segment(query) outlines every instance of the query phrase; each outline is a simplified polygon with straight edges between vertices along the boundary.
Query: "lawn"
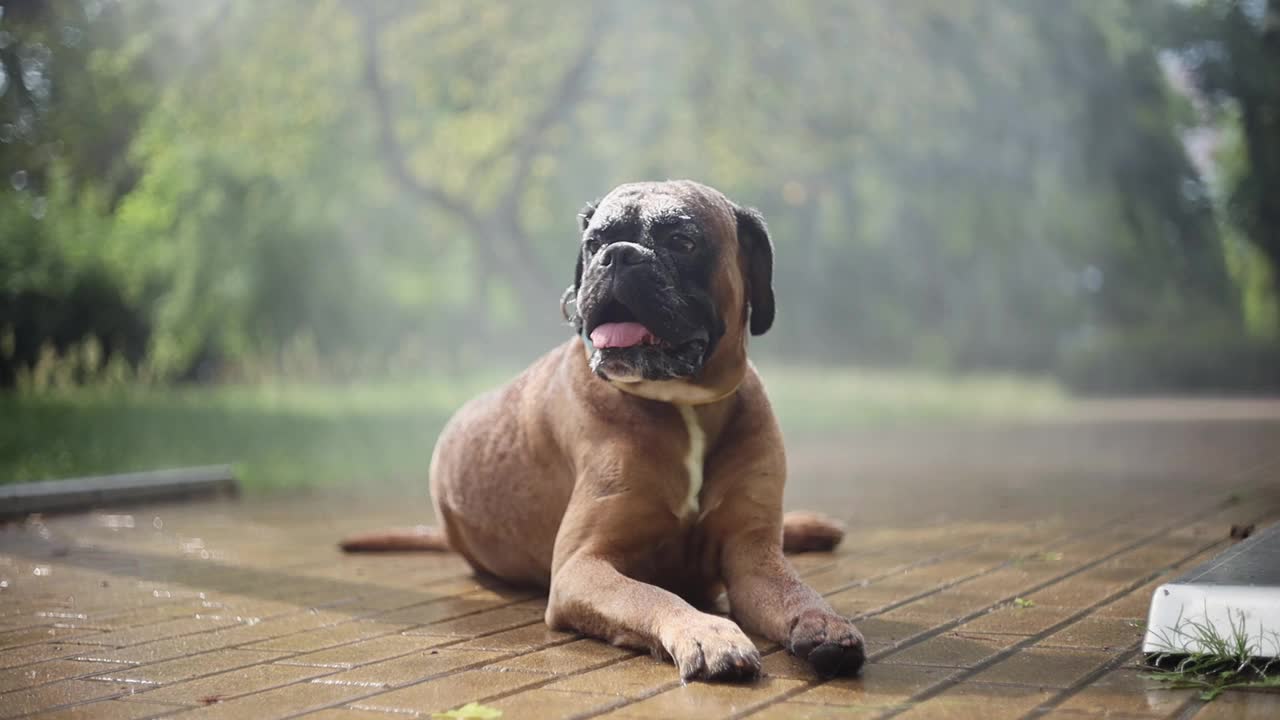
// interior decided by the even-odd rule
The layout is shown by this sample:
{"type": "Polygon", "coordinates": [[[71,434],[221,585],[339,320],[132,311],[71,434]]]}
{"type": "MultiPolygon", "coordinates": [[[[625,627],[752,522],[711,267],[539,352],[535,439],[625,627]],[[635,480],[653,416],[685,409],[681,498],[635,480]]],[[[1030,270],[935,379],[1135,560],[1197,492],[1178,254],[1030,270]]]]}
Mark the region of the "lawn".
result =
{"type": "MultiPolygon", "coordinates": [[[[509,373],[479,372],[464,378],[347,385],[274,384],[247,386],[156,388],[91,388],[43,393],[0,395],[0,483],[204,464],[233,463],[246,488],[255,492],[341,485],[388,489],[423,483],[434,438],[453,410],[478,391],[499,384],[509,373]]],[[[900,372],[773,367],[761,369],[785,431],[791,434],[836,434],[864,427],[898,423],[1014,419],[1060,413],[1067,401],[1053,383],[1004,377],[955,378],[900,372]]]]}

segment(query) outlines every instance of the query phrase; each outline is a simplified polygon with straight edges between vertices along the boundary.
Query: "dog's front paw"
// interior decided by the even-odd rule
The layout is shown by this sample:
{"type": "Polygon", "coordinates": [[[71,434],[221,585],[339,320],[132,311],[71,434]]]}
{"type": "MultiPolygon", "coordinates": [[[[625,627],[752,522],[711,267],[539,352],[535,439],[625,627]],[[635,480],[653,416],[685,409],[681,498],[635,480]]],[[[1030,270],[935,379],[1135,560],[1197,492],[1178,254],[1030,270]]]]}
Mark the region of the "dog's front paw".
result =
{"type": "Polygon", "coordinates": [[[864,638],[850,621],[833,613],[820,610],[806,610],[794,621],[787,645],[789,651],[796,656],[806,660],[824,677],[834,677],[838,675],[855,675],[861,668],[866,658],[864,638]]]}
{"type": "Polygon", "coordinates": [[[676,625],[668,634],[669,639],[663,645],[679,670],[682,680],[699,679],[713,681],[730,681],[755,679],[759,676],[761,661],[757,648],[736,624],[724,618],[705,614],[676,625]]]}

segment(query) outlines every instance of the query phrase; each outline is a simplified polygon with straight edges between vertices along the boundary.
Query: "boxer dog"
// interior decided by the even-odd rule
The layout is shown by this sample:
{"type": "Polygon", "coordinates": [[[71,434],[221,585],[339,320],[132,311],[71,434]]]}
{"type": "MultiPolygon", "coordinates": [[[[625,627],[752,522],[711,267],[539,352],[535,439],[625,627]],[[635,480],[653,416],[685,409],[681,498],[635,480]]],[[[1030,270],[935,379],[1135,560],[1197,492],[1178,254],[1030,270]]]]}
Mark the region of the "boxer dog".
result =
{"type": "Polygon", "coordinates": [[[747,336],[764,334],[774,322],[773,246],[760,213],[734,204],[718,191],[693,181],[623,184],[580,214],[582,234],[573,281],[560,306],[577,333],[502,388],[470,401],[449,421],[435,447],[430,466],[431,493],[442,531],[430,528],[369,534],[344,541],[346,551],[451,549],[461,554],[478,572],[549,590],[546,624],[671,658],[683,679],[729,680],[757,678],[761,656],[743,628],[780,643],[825,676],[857,673],[866,657],[861,633],[796,576],[783,551],[830,550],[842,539],[842,528],[817,514],[781,512],[786,464],[782,437],[761,381],[747,357],[747,336]],[[735,621],[703,611],[725,592],[735,621]]]}

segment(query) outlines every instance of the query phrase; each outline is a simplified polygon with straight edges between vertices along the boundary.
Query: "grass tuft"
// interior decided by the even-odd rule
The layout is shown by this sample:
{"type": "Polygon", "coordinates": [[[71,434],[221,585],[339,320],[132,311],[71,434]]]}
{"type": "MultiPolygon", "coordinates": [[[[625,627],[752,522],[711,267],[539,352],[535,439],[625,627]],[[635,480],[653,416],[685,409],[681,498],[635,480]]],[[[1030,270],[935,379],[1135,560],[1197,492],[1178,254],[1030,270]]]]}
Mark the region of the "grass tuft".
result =
{"type": "MultiPolygon", "coordinates": [[[[1241,611],[1234,616],[1228,611],[1229,632],[1224,634],[1208,621],[1191,620],[1180,615],[1171,628],[1152,630],[1164,650],[1148,655],[1147,662],[1152,671],[1142,677],[1159,681],[1174,689],[1198,689],[1202,700],[1211,701],[1227,690],[1249,688],[1280,688],[1280,675],[1272,672],[1278,660],[1260,658],[1262,646],[1251,638],[1247,631],[1245,614],[1241,611]]],[[[1280,636],[1274,632],[1270,634],[1280,647],[1280,636]]]]}

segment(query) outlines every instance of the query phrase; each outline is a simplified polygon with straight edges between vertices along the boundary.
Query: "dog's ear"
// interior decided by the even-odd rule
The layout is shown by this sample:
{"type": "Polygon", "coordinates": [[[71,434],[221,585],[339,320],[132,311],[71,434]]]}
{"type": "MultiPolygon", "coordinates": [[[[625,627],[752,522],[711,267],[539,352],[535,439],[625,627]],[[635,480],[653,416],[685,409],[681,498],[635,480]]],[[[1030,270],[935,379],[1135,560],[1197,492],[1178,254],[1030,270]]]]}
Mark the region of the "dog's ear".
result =
{"type": "MultiPolygon", "coordinates": [[[[578,215],[580,232],[585,232],[596,210],[596,202],[588,202],[578,215]]],[[[577,257],[573,287],[575,292],[580,285],[583,268],[583,257],[582,248],[578,247],[577,257]]]]}
{"type": "Polygon", "coordinates": [[[747,261],[748,298],[750,307],[750,331],[752,335],[762,335],[770,329],[775,317],[775,300],[772,286],[773,264],[773,246],[763,217],[756,209],[735,207],[735,212],[740,250],[747,261]]]}
{"type": "Polygon", "coordinates": [[[579,224],[580,231],[585,232],[595,212],[598,201],[594,202],[588,202],[578,214],[579,224]]]}
{"type": "MultiPolygon", "coordinates": [[[[562,315],[566,321],[576,326],[578,319],[576,309],[573,318],[569,315],[567,307],[570,300],[576,299],[577,292],[580,285],[584,266],[583,249],[578,245],[573,284],[562,294],[561,303],[562,315]]],[[[578,215],[580,232],[585,232],[596,209],[596,203],[588,203],[578,215]]]]}

